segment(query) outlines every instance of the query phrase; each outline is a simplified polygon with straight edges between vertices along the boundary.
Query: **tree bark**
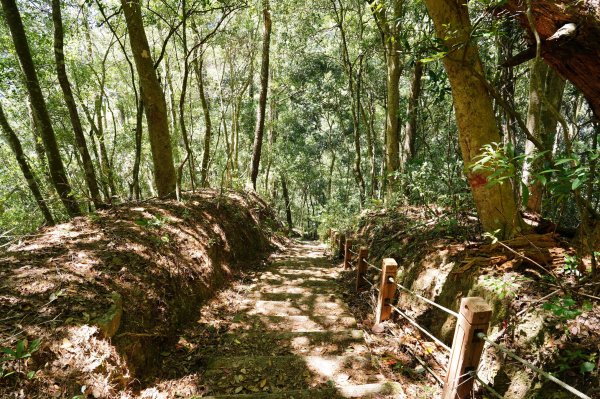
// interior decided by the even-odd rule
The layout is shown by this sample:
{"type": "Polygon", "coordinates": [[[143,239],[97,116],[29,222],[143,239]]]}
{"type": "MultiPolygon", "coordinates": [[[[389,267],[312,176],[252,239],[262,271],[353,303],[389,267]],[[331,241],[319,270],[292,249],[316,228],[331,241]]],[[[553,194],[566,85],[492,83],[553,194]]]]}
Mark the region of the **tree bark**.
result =
{"type": "Polygon", "coordinates": [[[45,147],[51,179],[54,186],[69,216],[73,217],[82,214],[74,196],[66,174],[44,97],[40,85],[19,11],[14,0],[1,0],[6,22],[9,28],[18,58],[25,77],[27,89],[35,117],[40,127],[40,132],[45,147]]]}
{"type": "Polygon", "coordinates": [[[499,238],[513,237],[523,226],[518,207],[510,184],[497,184],[491,187],[488,184],[488,173],[471,171],[471,166],[480,154],[484,145],[501,141],[493,110],[491,98],[484,83],[479,79],[483,74],[483,68],[477,46],[470,42],[472,29],[466,4],[459,0],[426,0],[426,5],[434,23],[437,35],[451,51],[444,57],[444,65],[451,85],[460,144],[466,174],[483,228],[487,232],[499,231],[499,238]]]}
{"type": "MultiPolygon", "coordinates": [[[[589,102],[596,117],[600,118],[600,79],[592,78],[600,75],[600,39],[600,3],[595,0],[584,0],[575,2],[570,0],[531,0],[533,17],[535,28],[541,39],[541,57],[561,76],[572,82],[584,95],[589,102]]],[[[532,30],[526,15],[527,2],[518,0],[509,0],[506,5],[511,15],[515,15],[524,29],[528,32],[528,36],[532,46],[525,52],[519,54],[507,63],[513,65],[535,57],[536,47],[532,30]]]]}
{"type": "Polygon", "coordinates": [[[130,41],[136,67],[140,81],[141,94],[145,108],[154,167],[154,178],[159,197],[174,197],[176,188],[176,175],[173,158],[173,153],[170,139],[169,126],[165,97],[153,65],[149,46],[143,24],[139,0],[122,0],[122,4],[128,29],[130,41]]]}
{"type": "Polygon", "coordinates": [[[20,142],[19,138],[9,124],[5,115],[1,103],[0,106],[0,126],[4,132],[7,140],[13,152],[29,188],[32,193],[47,225],[54,225],[55,223],[51,213],[43,197],[35,176],[28,163],[20,142]]]}
{"type": "Polygon", "coordinates": [[[402,148],[403,148],[402,159],[402,164],[404,165],[414,157],[415,153],[415,144],[417,129],[417,115],[418,103],[421,91],[421,80],[423,72],[423,64],[418,60],[416,60],[414,68],[410,94],[408,101],[407,117],[402,148]]]}
{"type": "Polygon", "coordinates": [[[256,185],[259,169],[262,146],[264,131],[266,106],[268,90],[269,74],[270,40],[272,25],[271,17],[268,0],[263,0],[263,19],[264,23],[263,34],[263,42],[261,68],[261,72],[260,76],[261,84],[257,114],[252,160],[250,165],[251,171],[250,175],[253,188],[256,191],[256,185]]]}
{"type": "Polygon", "coordinates": [[[212,127],[212,123],[209,104],[206,97],[204,79],[203,68],[204,62],[201,54],[195,63],[195,69],[198,82],[198,88],[202,107],[204,116],[205,127],[204,146],[201,168],[201,187],[209,187],[208,172],[211,151],[212,127]]]}
{"type": "MultiPolygon", "coordinates": [[[[542,61],[534,59],[530,63],[530,80],[529,101],[527,117],[527,128],[543,145],[545,151],[552,151],[555,143],[558,123],[556,116],[549,108],[547,101],[557,112],[560,108],[565,85],[565,81],[542,61]]],[[[545,158],[539,156],[532,160],[530,159],[540,153],[539,149],[528,139],[525,147],[526,161],[523,166],[523,179],[526,183],[528,191],[528,197],[526,206],[529,211],[540,214],[542,209],[542,200],[544,192],[544,186],[535,176],[544,169],[545,158]]]]}
{"type": "Polygon", "coordinates": [[[385,137],[386,190],[388,195],[396,189],[394,174],[400,169],[399,110],[400,110],[399,81],[402,71],[400,53],[401,48],[399,38],[399,33],[400,27],[399,22],[402,16],[403,4],[403,0],[392,0],[391,6],[377,7],[378,2],[370,2],[373,15],[381,32],[384,47],[387,73],[386,78],[387,99],[385,137]],[[391,11],[391,20],[389,15],[391,11]]]}
{"type": "Polygon", "coordinates": [[[289,230],[292,230],[293,226],[292,216],[291,209],[291,205],[288,188],[287,185],[286,177],[282,174],[281,173],[281,178],[282,192],[284,200],[285,209],[286,215],[286,220],[289,230]]]}
{"type": "Polygon", "coordinates": [[[57,75],[69,114],[74,133],[76,144],[81,157],[86,182],[91,195],[91,199],[96,209],[104,208],[105,204],[102,201],[93,163],[88,149],[85,136],[66,69],[64,53],[64,33],[61,12],[60,0],[52,0],[52,15],[54,27],[54,52],[56,64],[57,75]]]}

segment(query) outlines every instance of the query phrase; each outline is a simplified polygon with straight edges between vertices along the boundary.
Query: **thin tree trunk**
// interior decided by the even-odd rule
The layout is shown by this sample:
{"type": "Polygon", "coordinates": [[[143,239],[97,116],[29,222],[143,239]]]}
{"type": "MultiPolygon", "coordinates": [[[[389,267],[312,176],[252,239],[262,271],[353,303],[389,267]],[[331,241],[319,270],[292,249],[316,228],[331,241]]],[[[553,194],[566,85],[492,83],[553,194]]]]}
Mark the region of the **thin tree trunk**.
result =
{"type": "Polygon", "coordinates": [[[154,177],[159,197],[171,197],[175,195],[176,183],[176,174],[173,159],[173,153],[170,138],[168,118],[165,97],[152,62],[151,53],[143,24],[139,0],[122,0],[122,4],[128,29],[131,46],[140,81],[141,93],[145,108],[151,148],[154,166],[154,177]]]}
{"type": "Polygon", "coordinates": [[[268,90],[269,74],[270,40],[272,26],[271,15],[269,9],[269,0],[263,0],[263,19],[264,23],[263,34],[263,42],[261,68],[261,72],[260,76],[261,84],[258,107],[252,158],[250,169],[251,169],[250,176],[253,188],[255,191],[259,170],[264,131],[266,106],[268,90]]]}
{"type": "Polygon", "coordinates": [[[70,83],[68,77],[66,69],[64,53],[64,33],[61,12],[60,0],[52,0],[52,15],[54,26],[54,50],[58,80],[62,90],[64,99],[68,110],[76,142],[81,158],[83,166],[86,183],[90,192],[92,201],[97,209],[104,207],[106,205],[102,202],[93,163],[87,147],[85,136],[70,83]]]}
{"type": "MultiPolygon", "coordinates": [[[[552,152],[556,137],[558,121],[554,113],[549,110],[545,104],[547,100],[558,112],[561,104],[565,85],[565,81],[559,76],[541,60],[533,59],[530,63],[530,76],[529,99],[527,118],[527,128],[544,146],[545,150],[552,152]]],[[[531,141],[527,140],[525,148],[526,160],[523,166],[523,180],[527,184],[528,196],[526,206],[529,211],[540,214],[542,209],[542,201],[545,188],[536,176],[543,170],[545,158],[539,156],[539,151],[531,141]]]]}
{"type": "Polygon", "coordinates": [[[408,100],[407,120],[404,134],[403,147],[402,163],[405,164],[413,158],[415,154],[415,144],[417,129],[417,111],[421,88],[421,80],[423,72],[423,64],[418,60],[416,59],[413,74],[413,79],[412,79],[410,96],[408,100]]]}
{"type": "Polygon", "coordinates": [[[136,107],[136,115],[135,138],[135,146],[134,163],[132,173],[132,185],[133,197],[137,200],[141,200],[141,193],[139,179],[142,149],[143,122],[144,106],[143,101],[140,97],[139,103],[136,107]]]}
{"type": "Polygon", "coordinates": [[[105,206],[102,202],[94,168],[94,164],[88,150],[83,129],[71,87],[67,73],[65,64],[64,43],[64,33],[60,5],[60,0],[52,0],[52,19],[54,23],[54,57],[56,61],[56,72],[58,79],[69,114],[73,131],[83,166],[85,176],[85,180],[90,191],[92,201],[97,209],[105,206]]]}
{"type": "Polygon", "coordinates": [[[35,176],[28,163],[20,142],[19,138],[9,124],[5,115],[1,103],[0,106],[0,126],[4,132],[7,140],[13,152],[29,188],[32,193],[47,225],[54,225],[55,223],[51,213],[43,197],[35,176]]]}
{"type": "Polygon", "coordinates": [[[281,180],[282,189],[282,193],[284,198],[284,202],[286,215],[286,219],[289,230],[291,231],[293,227],[292,215],[291,210],[291,205],[288,188],[286,178],[284,174],[281,174],[280,178],[281,180]]]}
{"type": "Polygon", "coordinates": [[[199,94],[203,111],[205,124],[204,147],[201,169],[201,187],[209,187],[208,172],[209,164],[211,153],[212,123],[209,104],[206,97],[204,79],[203,68],[204,62],[202,54],[195,60],[195,68],[198,85],[199,94]]]}
{"type": "Polygon", "coordinates": [[[19,11],[14,0],[1,0],[6,22],[9,28],[19,61],[26,80],[26,85],[35,116],[40,126],[40,131],[45,148],[52,182],[69,216],[73,217],[82,214],[73,195],[60,154],[54,131],[38,79],[25,32],[19,11]]]}

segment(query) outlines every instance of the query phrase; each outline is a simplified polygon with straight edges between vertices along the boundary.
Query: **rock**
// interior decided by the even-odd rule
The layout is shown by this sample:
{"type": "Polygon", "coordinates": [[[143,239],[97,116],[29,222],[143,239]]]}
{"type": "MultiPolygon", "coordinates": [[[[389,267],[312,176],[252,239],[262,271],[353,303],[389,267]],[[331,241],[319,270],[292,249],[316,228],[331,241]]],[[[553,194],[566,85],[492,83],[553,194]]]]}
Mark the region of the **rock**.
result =
{"type": "Polygon", "coordinates": [[[122,302],[122,298],[120,294],[114,291],[111,295],[111,299],[113,302],[113,304],[107,313],[95,320],[95,324],[99,327],[105,337],[108,338],[113,337],[119,329],[122,316],[123,312],[122,302]]]}

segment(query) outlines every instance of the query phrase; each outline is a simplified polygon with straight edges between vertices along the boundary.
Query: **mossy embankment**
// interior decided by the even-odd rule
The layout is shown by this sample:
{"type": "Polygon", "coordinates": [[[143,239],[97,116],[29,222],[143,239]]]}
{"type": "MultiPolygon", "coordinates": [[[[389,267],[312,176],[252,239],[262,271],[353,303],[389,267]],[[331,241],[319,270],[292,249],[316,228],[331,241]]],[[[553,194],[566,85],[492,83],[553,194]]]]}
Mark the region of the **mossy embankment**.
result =
{"type": "Polygon", "coordinates": [[[278,225],[269,207],[256,195],[230,192],[220,196],[217,191],[207,190],[186,196],[183,202],[153,200],[135,204],[123,205],[41,231],[8,249],[0,258],[0,346],[14,349],[19,341],[41,339],[41,348],[26,362],[3,362],[3,368],[20,371],[0,380],[0,397],[72,397],[78,394],[100,398],[120,397],[125,391],[135,391],[158,371],[162,349],[179,340],[177,332],[198,318],[200,306],[236,274],[259,266],[275,248],[278,225]],[[25,371],[35,371],[35,377],[27,379],[25,371]]]}
{"type": "MultiPolygon", "coordinates": [[[[489,335],[539,367],[558,376],[593,397],[600,395],[597,373],[597,361],[600,354],[600,305],[584,294],[593,294],[593,288],[582,276],[589,276],[589,259],[577,260],[575,248],[569,240],[554,233],[525,235],[500,243],[493,243],[483,238],[473,217],[449,215],[441,211],[417,208],[363,212],[354,232],[349,233],[353,238],[370,249],[370,261],[378,265],[384,257],[394,258],[399,266],[397,281],[417,293],[455,311],[459,308],[460,299],[469,296],[481,296],[492,306],[493,312],[489,335]],[[595,361],[594,370],[588,371],[595,361]]],[[[491,348],[486,348],[480,374],[508,399],[539,397],[556,398],[569,397],[567,393],[491,348]]],[[[420,346],[406,332],[420,334],[409,325],[393,334],[403,337],[390,347],[390,337],[374,340],[383,344],[381,354],[387,363],[392,355],[395,370],[411,370],[420,365],[405,354],[411,351],[430,361],[430,366],[443,375],[445,370],[433,358],[443,365],[448,360],[435,345],[420,346]]],[[[455,325],[455,318],[400,290],[397,295],[398,306],[446,343],[451,346],[455,325]]],[[[372,309],[360,304],[373,297],[372,292],[350,299],[362,314],[364,327],[372,326],[372,309]]],[[[346,280],[350,287],[355,273],[348,273],[346,280]]],[[[371,276],[376,279],[376,271],[370,270],[371,276]]]]}

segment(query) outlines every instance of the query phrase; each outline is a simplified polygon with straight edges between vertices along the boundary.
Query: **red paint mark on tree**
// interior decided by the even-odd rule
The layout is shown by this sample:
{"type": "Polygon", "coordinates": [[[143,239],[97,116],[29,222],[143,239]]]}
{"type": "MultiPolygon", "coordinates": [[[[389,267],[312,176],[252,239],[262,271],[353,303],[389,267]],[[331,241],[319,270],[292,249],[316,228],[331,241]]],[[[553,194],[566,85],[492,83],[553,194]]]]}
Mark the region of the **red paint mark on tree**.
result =
{"type": "Polygon", "coordinates": [[[473,189],[481,187],[486,185],[488,181],[486,176],[479,174],[473,174],[469,179],[470,185],[471,185],[473,189]]]}

